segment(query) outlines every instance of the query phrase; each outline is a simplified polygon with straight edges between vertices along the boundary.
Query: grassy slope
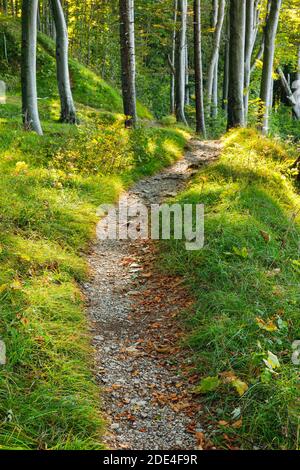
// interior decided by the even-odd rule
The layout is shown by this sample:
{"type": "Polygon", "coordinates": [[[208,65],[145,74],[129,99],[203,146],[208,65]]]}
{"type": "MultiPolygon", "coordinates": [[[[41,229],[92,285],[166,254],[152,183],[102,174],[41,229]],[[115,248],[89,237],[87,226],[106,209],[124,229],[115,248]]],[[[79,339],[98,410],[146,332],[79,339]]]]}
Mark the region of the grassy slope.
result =
{"type": "MultiPolygon", "coordinates": [[[[70,58],[70,72],[74,98],[78,104],[79,103],[93,107],[97,109],[102,109],[113,112],[123,112],[122,99],[120,93],[94,73],[72,58],[70,58]]],[[[0,47],[1,73],[1,79],[6,81],[10,93],[19,94],[20,90],[19,74],[15,72],[20,70],[20,38],[21,30],[19,22],[0,15],[0,36],[5,35],[7,42],[7,53],[8,61],[5,60],[3,43],[0,47]]],[[[37,82],[38,80],[38,93],[40,100],[52,98],[56,99],[58,95],[56,81],[55,49],[55,45],[53,41],[45,35],[40,33],[38,39],[37,82]]],[[[138,114],[141,119],[151,119],[152,116],[148,109],[140,103],[138,103],[138,114]]]]}
{"type": "MultiPolygon", "coordinates": [[[[98,388],[93,381],[90,341],[84,310],[84,303],[78,283],[87,278],[87,267],[83,257],[89,242],[94,235],[96,206],[115,201],[121,191],[142,175],[151,173],[172,162],[181,155],[188,135],[172,129],[143,128],[127,133],[123,128],[122,116],[113,112],[120,112],[121,106],[119,94],[88,70],[72,60],[74,94],[79,102],[81,124],[79,128],[56,123],[53,119],[58,117],[59,108],[54,89],[54,61],[39,43],[39,88],[44,98],[39,103],[45,136],[41,137],[22,131],[20,112],[20,97],[10,96],[6,105],[0,106],[0,337],[6,341],[8,364],[0,367],[0,449],[90,449],[101,448],[101,418],[99,414],[98,388]],[[83,104],[101,106],[101,111],[83,104]]],[[[9,57],[17,57],[19,25],[9,21],[10,27],[7,36],[9,57]]],[[[19,90],[19,84],[13,75],[14,64],[1,61],[11,92],[19,90]]],[[[140,111],[145,117],[150,114],[141,105],[140,111]]],[[[0,34],[7,20],[0,19],[0,34]]]]}
{"type": "Polygon", "coordinates": [[[223,422],[212,436],[221,446],[233,445],[241,440],[245,448],[260,447],[274,449],[296,448],[299,429],[299,370],[291,363],[292,343],[300,338],[299,306],[300,302],[299,282],[300,278],[299,242],[300,228],[299,223],[300,200],[286,171],[296,156],[280,144],[257,135],[254,131],[247,130],[234,132],[224,137],[224,150],[219,161],[201,171],[189,188],[180,197],[181,203],[205,203],[206,244],[203,250],[196,252],[187,252],[181,243],[173,242],[163,246],[168,251],[163,260],[164,268],[185,276],[196,301],[195,310],[188,316],[189,334],[188,343],[194,352],[195,363],[203,378],[210,376],[215,378],[201,385],[212,385],[212,391],[204,395],[205,402],[214,415],[215,422],[223,422]],[[268,358],[268,350],[278,357],[280,366],[270,373],[263,360],[268,358]],[[237,378],[249,386],[248,391],[240,397],[231,382],[237,378]],[[241,408],[241,415],[231,415],[235,408],[241,408]],[[223,440],[224,432],[234,441],[223,440]]]}

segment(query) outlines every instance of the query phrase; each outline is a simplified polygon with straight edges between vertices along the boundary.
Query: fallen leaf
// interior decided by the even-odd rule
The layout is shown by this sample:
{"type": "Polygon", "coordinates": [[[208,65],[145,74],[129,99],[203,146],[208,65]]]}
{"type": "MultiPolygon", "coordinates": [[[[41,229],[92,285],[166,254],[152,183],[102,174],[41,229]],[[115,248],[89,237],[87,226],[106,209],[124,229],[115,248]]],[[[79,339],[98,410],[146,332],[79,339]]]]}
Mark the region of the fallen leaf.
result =
{"type": "Polygon", "coordinates": [[[267,244],[268,243],[271,241],[271,237],[270,234],[269,234],[266,232],[262,230],[261,229],[260,233],[263,238],[267,244]]]}
{"type": "Polygon", "coordinates": [[[272,320],[270,320],[267,322],[266,322],[262,319],[257,317],[256,319],[257,325],[258,325],[260,329],[271,332],[279,330],[275,324],[272,320]]]}
{"type": "Polygon", "coordinates": [[[195,393],[205,394],[216,390],[219,386],[220,385],[220,381],[218,377],[216,376],[214,377],[207,377],[201,380],[200,384],[194,389],[195,393]]]}
{"type": "Polygon", "coordinates": [[[242,427],[243,421],[241,418],[240,420],[237,421],[231,426],[235,429],[240,429],[242,427]]]}
{"type": "Polygon", "coordinates": [[[249,386],[244,382],[239,379],[236,379],[231,382],[233,387],[235,388],[240,396],[242,396],[246,393],[249,388],[249,386]]]}
{"type": "Polygon", "coordinates": [[[272,371],[275,369],[280,368],[280,363],[277,356],[270,351],[268,351],[268,358],[263,360],[266,366],[272,371]]]}

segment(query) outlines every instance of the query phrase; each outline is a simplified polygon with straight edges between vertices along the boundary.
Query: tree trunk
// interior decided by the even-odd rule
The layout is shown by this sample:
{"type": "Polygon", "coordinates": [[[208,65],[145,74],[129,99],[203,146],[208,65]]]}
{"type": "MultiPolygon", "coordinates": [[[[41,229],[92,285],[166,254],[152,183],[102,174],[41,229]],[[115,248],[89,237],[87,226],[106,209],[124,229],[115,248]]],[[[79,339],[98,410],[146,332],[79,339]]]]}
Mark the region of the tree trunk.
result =
{"type": "Polygon", "coordinates": [[[175,72],[174,74],[175,68],[175,58],[176,38],[176,34],[177,16],[178,0],[174,0],[174,26],[172,40],[172,44],[171,65],[171,79],[170,100],[170,111],[172,115],[175,115],[175,72]]]}
{"type": "Polygon", "coordinates": [[[189,81],[189,55],[187,38],[186,37],[185,54],[185,104],[188,105],[190,104],[190,100],[189,81]]]}
{"type": "Polygon", "coordinates": [[[224,64],[223,88],[222,108],[227,114],[228,108],[228,99],[229,77],[229,57],[230,27],[230,23],[229,14],[227,14],[226,37],[225,51],[224,64]]]}
{"type": "Polygon", "coordinates": [[[252,57],[256,41],[260,19],[260,5],[259,0],[246,0],[246,20],[245,53],[245,67],[244,90],[245,88],[244,97],[244,104],[245,120],[245,124],[247,124],[248,117],[249,101],[249,90],[250,86],[251,74],[254,69],[256,65],[256,61],[260,59],[263,53],[263,49],[260,49],[256,58],[253,66],[251,66],[252,57]]]}
{"type": "Polygon", "coordinates": [[[137,121],[136,100],[136,95],[135,78],[136,74],[135,65],[135,43],[134,20],[134,0],[119,0],[120,18],[120,35],[121,57],[122,83],[122,88],[124,109],[124,113],[126,117],[125,125],[127,128],[134,127],[137,121]]]}
{"type": "Polygon", "coordinates": [[[292,107],[295,118],[299,120],[300,118],[300,80],[298,80],[293,84],[296,90],[296,91],[293,92],[291,87],[286,78],[281,68],[279,66],[277,70],[277,71],[280,77],[283,89],[284,89],[287,98],[292,107]]]}
{"type": "Polygon", "coordinates": [[[22,93],[22,110],[24,126],[26,130],[34,130],[37,134],[41,135],[43,134],[39,118],[37,98],[36,69],[36,58],[37,36],[37,18],[38,0],[23,0],[22,7],[22,48],[21,71],[22,93]]]}
{"type": "Polygon", "coordinates": [[[297,67],[296,80],[300,80],[300,44],[298,47],[298,54],[297,67]]]}
{"type": "MultiPolygon", "coordinates": [[[[219,3],[214,1],[215,8],[218,7],[217,16],[217,21],[214,27],[213,50],[211,59],[208,71],[207,92],[208,96],[208,112],[211,113],[212,95],[213,97],[214,80],[215,82],[215,90],[217,90],[218,83],[218,66],[220,47],[221,40],[221,36],[224,20],[225,12],[226,0],[219,0],[219,3]]],[[[215,94],[215,103],[216,101],[216,92],[215,94]]]]}
{"type": "Polygon", "coordinates": [[[195,58],[194,56],[195,68],[195,84],[196,106],[196,132],[206,138],[206,132],[205,119],[204,108],[203,85],[203,71],[202,67],[201,32],[201,0],[194,0],[194,50],[195,58]]]}
{"type": "Polygon", "coordinates": [[[72,95],[70,80],[68,60],[68,34],[63,9],[60,0],[51,0],[51,4],[52,8],[56,31],[56,53],[57,75],[57,79],[61,105],[60,121],[65,123],[74,124],[76,123],[76,112],[72,95]]]}
{"type": "Polygon", "coordinates": [[[244,62],[245,40],[245,14],[246,0],[230,0],[230,35],[229,58],[229,79],[228,102],[228,129],[235,127],[244,127],[244,104],[243,100],[244,80],[244,62]]]}
{"type": "Polygon", "coordinates": [[[264,34],[264,55],[263,66],[260,95],[261,103],[260,127],[263,133],[267,134],[269,130],[269,119],[270,109],[272,105],[272,94],[273,70],[275,47],[275,42],[277,31],[280,11],[282,0],[271,0],[270,11],[267,21],[264,34]]]}
{"type": "Polygon", "coordinates": [[[248,119],[249,95],[250,78],[251,68],[251,61],[254,43],[253,39],[254,33],[254,16],[255,0],[246,0],[246,22],[245,45],[245,74],[244,83],[245,81],[244,87],[245,91],[244,96],[244,104],[245,120],[246,124],[248,119]]]}
{"type": "Polygon", "coordinates": [[[187,18],[187,0],[178,0],[178,24],[176,34],[176,42],[175,65],[175,70],[176,74],[175,79],[175,105],[176,117],[178,122],[182,122],[187,125],[185,114],[185,83],[186,79],[185,66],[185,46],[186,40],[187,18]]]}
{"type": "MultiPolygon", "coordinates": [[[[218,54],[217,62],[215,66],[214,73],[213,81],[212,96],[212,105],[211,116],[216,119],[218,112],[218,83],[219,61],[219,56],[218,54]]],[[[219,8],[218,0],[213,0],[213,8],[214,12],[213,19],[213,27],[215,28],[217,27],[219,8]]]]}

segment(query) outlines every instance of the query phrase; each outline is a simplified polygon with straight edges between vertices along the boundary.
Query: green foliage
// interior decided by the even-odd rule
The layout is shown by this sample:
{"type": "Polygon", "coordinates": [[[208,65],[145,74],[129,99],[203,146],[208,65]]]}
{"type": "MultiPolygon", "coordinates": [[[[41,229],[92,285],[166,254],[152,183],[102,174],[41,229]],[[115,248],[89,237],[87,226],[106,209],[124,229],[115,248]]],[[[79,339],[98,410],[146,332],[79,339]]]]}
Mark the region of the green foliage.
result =
{"type": "MultiPolygon", "coordinates": [[[[218,378],[223,385],[205,396],[205,400],[216,418],[216,426],[220,419],[230,422],[236,409],[240,408],[241,426],[227,430],[232,438],[242,442],[243,448],[289,449],[296,448],[299,429],[299,387],[297,367],[292,363],[292,343],[299,338],[300,325],[299,316],[300,297],[299,292],[299,268],[300,200],[290,179],[288,169],[297,156],[295,150],[276,141],[265,138],[251,130],[239,130],[226,135],[223,141],[224,147],[220,160],[202,170],[191,185],[179,198],[180,203],[205,203],[205,245],[203,250],[188,253],[181,242],[172,241],[164,243],[163,267],[178,275],[184,275],[197,304],[187,320],[189,331],[188,345],[193,351],[198,370],[205,379],[200,385],[200,391],[212,382],[207,376],[218,378]],[[238,402],[236,391],[242,396],[238,402]]],[[[219,445],[223,445],[221,428],[213,437],[219,445]]]]}
{"type": "Polygon", "coordinates": [[[20,99],[9,97],[8,104],[0,106],[0,312],[0,337],[6,342],[8,361],[0,370],[0,449],[100,449],[102,422],[99,416],[98,389],[92,376],[90,340],[84,309],[84,301],[78,283],[86,279],[87,267],[81,256],[94,236],[96,209],[101,203],[113,203],[121,192],[140,176],[150,173],[180,157],[188,134],[176,130],[153,128],[141,128],[134,131],[125,131],[121,115],[79,106],[81,127],[58,124],[49,119],[57,117],[59,106],[55,99],[43,100],[40,105],[45,135],[40,137],[33,133],[24,133],[20,121],[20,99]]]}
{"type": "MultiPolygon", "coordinates": [[[[82,65],[77,61],[72,58],[69,60],[72,89],[75,102],[98,109],[102,109],[112,112],[122,112],[123,108],[122,98],[120,92],[111,86],[92,71],[82,65]]],[[[12,94],[20,94],[20,88],[19,77],[20,69],[21,29],[18,21],[11,19],[0,17],[0,37],[5,36],[6,40],[8,61],[6,60],[3,49],[0,44],[0,51],[1,79],[5,80],[8,87],[8,91],[12,94]]],[[[39,32],[38,40],[37,63],[37,75],[38,91],[40,103],[51,98],[56,99],[58,95],[56,80],[55,44],[52,39],[39,32]]],[[[138,102],[137,106],[138,114],[141,119],[151,119],[152,115],[145,106],[138,102]]]]}

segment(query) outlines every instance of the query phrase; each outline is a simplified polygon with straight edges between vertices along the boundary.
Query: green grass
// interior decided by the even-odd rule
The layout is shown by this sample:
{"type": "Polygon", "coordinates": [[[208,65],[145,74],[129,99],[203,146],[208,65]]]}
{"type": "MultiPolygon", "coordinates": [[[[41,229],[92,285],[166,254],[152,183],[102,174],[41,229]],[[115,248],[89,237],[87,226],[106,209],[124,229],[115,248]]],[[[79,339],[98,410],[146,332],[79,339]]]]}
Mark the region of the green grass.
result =
{"type": "MultiPolygon", "coordinates": [[[[71,82],[74,98],[76,102],[87,106],[112,112],[122,112],[123,107],[121,93],[115,89],[92,71],[80,64],[77,60],[70,58],[69,62],[71,82]]],[[[21,47],[21,26],[18,20],[8,18],[0,15],[0,53],[1,79],[5,81],[10,94],[20,95],[20,88],[19,73],[20,69],[21,47]],[[4,52],[4,43],[3,41],[4,35],[6,39],[7,51],[7,61],[4,52]]],[[[38,39],[37,62],[37,80],[38,94],[40,101],[49,100],[49,98],[57,99],[58,94],[56,82],[55,44],[52,39],[39,32],[38,39]]],[[[138,114],[141,119],[152,119],[152,115],[148,109],[138,101],[137,106],[138,114]]]]}
{"type": "Polygon", "coordinates": [[[203,396],[205,409],[212,413],[213,429],[211,436],[218,446],[225,447],[224,432],[236,443],[250,449],[256,446],[265,449],[294,449],[299,447],[299,369],[292,362],[292,343],[300,338],[300,319],[299,315],[300,297],[299,285],[300,277],[299,242],[300,198],[294,186],[288,169],[292,161],[296,159],[296,152],[276,141],[264,138],[249,129],[231,132],[224,139],[224,147],[220,160],[201,171],[190,186],[179,198],[180,203],[205,203],[205,248],[199,251],[187,252],[183,244],[175,241],[164,243],[163,247],[166,252],[162,259],[163,270],[184,276],[195,299],[195,305],[192,312],[187,313],[188,343],[197,368],[203,379],[209,377],[215,378],[202,383],[202,392],[210,383],[212,390],[203,396]],[[269,351],[278,357],[280,365],[270,372],[263,359],[268,360],[269,351]],[[240,397],[235,387],[237,380],[243,381],[242,387],[250,387],[240,397]],[[227,426],[219,426],[218,421],[227,421],[227,426]],[[240,414],[231,414],[240,407],[240,414]],[[237,428],[232,426],[237,421],[237,428]]]}
{"type": "MultiPolygon", "coordinates": [[[[168,128],[141,127],[133,131],[125,131],[120,94],[101,79],[74,60],[70,60],[73,90],[81,126],[59,125],[59,105],[55,81],[54,44],[43,36],[39,37],[38,67],[39,107],[44,136],[24,132],[22,128],[19,75],[20,27],[18,22],[0,16],[0,37],[5,32],[7,43],[8,63],[0,52],[1,78],[7,82],[9,94],[6,105],[0,105],[0,338],[5,341],[7,349],[7,364],[0,367],[0,449],[102,449],[101,436],[103,424],[99,411],[101,397],[92,373],[93,361],[88,324],[80,283],[89,278],[85,258],[89,243],[95,237],[96,209],[100,204],[115,202],[120,193],[140,177],[150,174],[171,163],[182,155],[188,136],[185,131],[168,128]]],[[[139,116],[146,119],[152,115],[143,106],[139,105],[139,116]]]]}
{"type": "Polygon", "coordinates": [[[82,295],[78,284],[87,278],[87,267],[83,257],[89,242],[94,236],[96,209],[100,204],[114,202],[121,192],[140,177],[151,173],[174,161],[182,154],[187,136],[181,130],[142,128],[132,132],[124,131],[121,116],[92,111],[94,125],[90,120],[91,109],[81,109],[82,125],[78,128],[59,124],[46,119],[48,103],[42,106],[44,137],[22,131],[19,117],[13,117],[20,104],[15,100],[0,109],[0,336],[6,342],[8,363],[0,369],[0,449],[88,449],[101,448],[101,418],[99,414],[99,392],[92,376],[90,340],[82,295]]]}

